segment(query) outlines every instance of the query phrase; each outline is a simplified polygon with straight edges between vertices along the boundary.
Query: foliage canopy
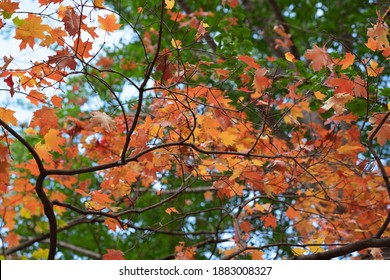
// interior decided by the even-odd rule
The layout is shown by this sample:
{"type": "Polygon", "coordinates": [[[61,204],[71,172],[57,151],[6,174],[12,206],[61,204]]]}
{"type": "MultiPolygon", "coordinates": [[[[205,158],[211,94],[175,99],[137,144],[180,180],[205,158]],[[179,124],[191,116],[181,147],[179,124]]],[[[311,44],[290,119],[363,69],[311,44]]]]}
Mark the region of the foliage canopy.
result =
{"type": "Polygon", "coordinates": [[[261,0],[183,1],[41,0],[23,7],[21,1],[0,0],[0,31],[3,38],[18,44],[18,55],[5,54],[0,65],[0,232],[3,258],[96,259],[305,259],[358,258],[370,253],[381,259],[381,247],[390,247],[390,183],[389,179],[390,101],[388,60],[390,56],[388,19],[390,8],[384,4],[359,1],[309,1],[261,0]],[[23,60],[26,54],[39,54],[44,49],[44,57],[23,60]]]}

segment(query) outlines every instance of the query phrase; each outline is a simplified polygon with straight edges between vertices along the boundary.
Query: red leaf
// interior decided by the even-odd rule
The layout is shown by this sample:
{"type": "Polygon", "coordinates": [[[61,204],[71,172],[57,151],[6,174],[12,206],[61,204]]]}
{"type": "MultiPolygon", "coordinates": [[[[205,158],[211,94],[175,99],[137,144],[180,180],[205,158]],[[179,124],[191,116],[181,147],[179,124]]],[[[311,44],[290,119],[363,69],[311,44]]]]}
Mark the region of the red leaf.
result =
{"type": "Polygon", "coordinates": [[[12,75],[9,75],[5,80],[6,84],[10,87],[10,94],[12,98],[15,92],[14,89],[14,83],[12,79],[12,75]]]}
{"type": "Polygon", "coordinates": [[[107,249],[107,253],[103,255],[103,260],[124,260],[123,253],[122,251],[118,250],[111,249],[107,249]]]}
{"type": "Polygon", "coordinates": [[[65,15],[63,19],[61,20],[63,21],[65,26],[65,30],[69,33],[70,36],[73,36],[79,33],[81,20],[80,19],[80,15],[76,13],[73,9],[68,9],[65,11],[65,15]]]}

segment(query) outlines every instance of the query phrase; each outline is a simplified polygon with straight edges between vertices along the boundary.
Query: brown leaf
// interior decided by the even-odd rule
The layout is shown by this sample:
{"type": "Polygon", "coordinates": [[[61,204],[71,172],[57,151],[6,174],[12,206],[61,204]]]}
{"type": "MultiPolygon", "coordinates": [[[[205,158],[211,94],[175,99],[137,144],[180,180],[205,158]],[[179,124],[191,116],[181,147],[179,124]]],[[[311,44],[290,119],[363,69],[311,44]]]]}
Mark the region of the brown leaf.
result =
{"type": "Polygon", "coordinates": [[[100,112],[96,111],[91,113],[92,117],[90,120],[92,125],[95,126],[99,126],[103,128],[106,132],[110,132],[111,130],[116,128],[116,124],[114,120],[104,112],[100,112]]]}

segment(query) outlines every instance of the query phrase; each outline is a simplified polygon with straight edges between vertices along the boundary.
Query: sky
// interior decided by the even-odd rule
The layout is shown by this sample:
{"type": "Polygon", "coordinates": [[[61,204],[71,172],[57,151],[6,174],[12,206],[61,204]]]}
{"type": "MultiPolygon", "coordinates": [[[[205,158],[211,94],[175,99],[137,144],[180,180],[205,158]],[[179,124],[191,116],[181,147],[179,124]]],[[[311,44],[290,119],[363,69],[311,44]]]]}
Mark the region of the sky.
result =
{"type": "MultiPolygon", "coordinates": [[[[14,59],[8,68],[25,68],[31,66],[31,61],[43,61],[47,59],[49,55],[55,54],[53,52],[35,45],[33,50],[29,46],[24,50],[20,51],[19,47],[20,41],[13,39],[10,32],[13,27],[9,19],[8,24],[0,30],[0,62],[4,56],[12,56],[14,59]]],[[[29,122],[32,116],[32,110],[21,106],[21,102],[29,105],[30,101],[26,100],[25,95],[16,93],[12,99],[8,91],[9,87],[5,83],[3,79],[0,79],[0,106],[6,106],[6,108],[16,111],[15,116],[19,122],[29,122]]],[[[105,40],[106,46],[112,46],[118,43],[120,39],[127,35],[129,31],[119,31],[114,33],[114,35],[106,34],[104,30],[97,29],[97,33],[99,34],[99,38],[95,40],[93,51],[97,51],[105,40]]],[[[19,7],[21,11],[40,12],[44,9],[38,5],[37,0],[24,0],[20,2],[19,7]]],[[[89,106],[93,109],[97,110],[100,104],[99,100],[95,100],[95,102],[90,102],[89,106]]],[[[129,94],[124,97],[134,96],[135,92],[127,88],[123,91],[129,94]]],[[[50,21],[43,22],[54,27],[60,25],[51,19],[50,21]]],[[[53,12],[55,12],[59,5],[55,4],[50,6],[53,12]]],[[[24,12],[16,15],[21,18],[28,17],[24,12]]],[[[104,15],[104,11],[99,10],[99,15],[104,15]]],[[[45,92],[49,97],[54,93],[45,92]]],[[[99,26],[97,22],[95,26],[99,26]]]]}

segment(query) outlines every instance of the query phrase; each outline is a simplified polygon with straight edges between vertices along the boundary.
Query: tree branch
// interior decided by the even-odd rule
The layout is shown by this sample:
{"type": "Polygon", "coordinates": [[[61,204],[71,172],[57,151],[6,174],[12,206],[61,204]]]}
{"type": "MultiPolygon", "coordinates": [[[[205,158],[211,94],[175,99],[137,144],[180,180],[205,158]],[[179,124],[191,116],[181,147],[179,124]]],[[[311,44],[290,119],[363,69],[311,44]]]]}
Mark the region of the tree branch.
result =
{"type": "Polygon", "coordinates": [[[366,239],[334,249],[324,252],[317,253],[309,255],[303,255],[295,257],[292,259],[301,260],[330,260],[330,259],[346,255],[358,251],[372,247],[380,248],[381,247],[390,247],[390,238],[376,239],[378,238],[370,238],[366,239]]]}

